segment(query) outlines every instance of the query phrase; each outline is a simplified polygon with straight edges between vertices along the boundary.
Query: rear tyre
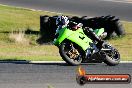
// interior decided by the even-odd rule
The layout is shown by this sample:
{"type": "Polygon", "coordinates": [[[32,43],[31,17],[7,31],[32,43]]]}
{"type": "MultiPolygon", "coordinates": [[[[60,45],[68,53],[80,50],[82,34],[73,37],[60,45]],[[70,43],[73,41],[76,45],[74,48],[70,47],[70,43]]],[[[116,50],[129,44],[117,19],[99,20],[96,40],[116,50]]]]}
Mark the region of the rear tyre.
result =
{"type": "Polygon", "coordinates": [[[73,65],[73,66],[81,64],[82,60],[81,54],[80,53],[78,49],[77,50],[77,46],[76,48],[73,43],[67,42],[69,43],[65,42],[62,42],[60,46],[59,47],[59,52],[63,60],[69,64],[69,65],[73,65]]]}
{"type": "Polygon", "coordinates": [[[123,35],[125,35],[125,31],[122,24],[118,21],[119,22],[115,22],[115,31],[118,36],[123,35]]]}
{"type": "Polygon", "coordinates": [[[105,59],[104,58],[104,63],[105,63],[110,66],[114,66],[119,64],[120,60],[120,55],[117,49],[116,49],[109,45],[108,46],[107,44],[105,49],[112,49],[110,50],[103,51],[103,56],[105,59]]]}
{"type": "Polygon", "coordinates": [[[125,35],[125,31],[122,24],[118,18],[114,16],[108,15],[109,16],[105,16],[90,18],[88,18],[85,16],[81,18],[82,22],[84,25],[84,27],[90,27],[94,29],[104,28],[105,30],[106,33],[107,31],[107,37],[104,39],[109,39],[109,38],[118,36],[123,35],[125,35]],[[116,35],[113,36],[113,31],[116,35]]]}
{"type": "Polygon", "coordinates": [[[49,26],[48,19],[49,21],[49,16],[45,15],[46,16],[40,16],[40,32],[42,36],[45,35],[46,31],[48,30],[49,26]]]}

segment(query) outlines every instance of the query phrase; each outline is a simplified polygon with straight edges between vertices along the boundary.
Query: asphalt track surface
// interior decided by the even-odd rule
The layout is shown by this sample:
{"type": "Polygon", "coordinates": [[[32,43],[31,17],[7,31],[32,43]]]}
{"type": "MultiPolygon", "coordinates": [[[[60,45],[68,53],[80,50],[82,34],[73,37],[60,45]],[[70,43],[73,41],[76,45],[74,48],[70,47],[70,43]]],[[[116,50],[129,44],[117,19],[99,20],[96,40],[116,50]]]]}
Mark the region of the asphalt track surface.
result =
{"type": "Polygon", "coordinates": [[[3,4],[16,6],[29,8],[34,9],[40,10],[44,10],[56,12],[63,13],[68,13],[78,15],[86,15],[90,17],[106,15],[114,15],[118,17],[122,20],[132,21],[132,1],[130,0],[0,0],[0,4],[3,4]]]}
{"type": "MultiPolygon", "coordinates": [[[[0,88],[48,88],[48,86],[52,86],[52,88],[132,88],[132,83],[128,84],[85,84],[84,86],[80,86],[76,81],[76,75],[78,67],[79,66],[68,66],[67,64],[63,63],[42,63],[36,64],[38,63],[33,64],[19,63],[11,62],[9,63],[0,63],[0,88]]],[[[117,66],[111,66],[113,67],[108,66],[103,63],[93,63],[95,64],[90,63],[92,64],[81,65],[86,71],[86,73],[91,74],[128,74],[132,75],[132,63],[121,63],[117,66]]]]}

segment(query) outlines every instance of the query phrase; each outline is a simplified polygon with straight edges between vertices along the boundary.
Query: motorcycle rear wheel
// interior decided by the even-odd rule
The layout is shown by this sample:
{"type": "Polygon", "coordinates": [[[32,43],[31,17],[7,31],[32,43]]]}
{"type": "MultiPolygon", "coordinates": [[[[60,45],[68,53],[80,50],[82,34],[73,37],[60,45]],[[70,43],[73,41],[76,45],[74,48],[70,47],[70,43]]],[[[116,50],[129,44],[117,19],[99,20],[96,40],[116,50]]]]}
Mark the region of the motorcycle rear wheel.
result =
{"type": "Polygon", "coordinates": [[[108,44],[105,45],[109,48],[107,49],[112,49],[110,50],[106,51],[108,50],[104,51],[103,50],[104,63],[105,63],[110,66],[114,66],[119,64],[120,62],[120,54],[117,49],[116,49],[110,45],[108,44]]]}

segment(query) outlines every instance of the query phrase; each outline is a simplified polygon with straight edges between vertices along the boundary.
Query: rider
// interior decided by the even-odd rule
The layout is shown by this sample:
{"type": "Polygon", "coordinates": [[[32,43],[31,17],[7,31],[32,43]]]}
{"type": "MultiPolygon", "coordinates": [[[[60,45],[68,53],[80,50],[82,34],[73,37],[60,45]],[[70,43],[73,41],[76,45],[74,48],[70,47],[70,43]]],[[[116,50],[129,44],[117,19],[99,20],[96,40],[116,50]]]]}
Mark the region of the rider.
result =
{"type": "MultiPolygon", "coordinates": [[[[78,23],[70,21],[69,20],[67,16],[58,16],[56,20],[57,29],[55,35],[56,37],[58,34],[59,30],[65,27],[67,27],[73,30],[76,30],[83,26],[83,24],[82,23],[78,23]]],[[[84,28],[84,32],[88,37],[89,35],[91,39],[97,41],[98,42],[97,45],[96,45],[99,50],[101,49],[103,42],[93,31],[92,28],[86,27],[84,28]]],[[[86,57],[90,57],[91,53],[92,52],[90,48],[89,47],[86,51],[86,57]]],[[[55,38],[54,41],[56,40],[55,38]]]]}

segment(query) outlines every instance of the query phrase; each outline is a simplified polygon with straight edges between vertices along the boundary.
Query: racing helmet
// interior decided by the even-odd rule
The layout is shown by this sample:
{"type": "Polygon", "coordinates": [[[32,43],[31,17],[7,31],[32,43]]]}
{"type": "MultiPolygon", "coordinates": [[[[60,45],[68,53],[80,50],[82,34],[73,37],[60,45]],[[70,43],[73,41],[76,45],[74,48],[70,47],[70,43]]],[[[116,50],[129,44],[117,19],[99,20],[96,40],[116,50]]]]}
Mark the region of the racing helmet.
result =
{"type": "Polygon", "coordinates": [[[66,16],[58,16],[56,19],[56,24],[57,26],[62,25],[68,25],[69,21],[68,17],[66,16]]]}

